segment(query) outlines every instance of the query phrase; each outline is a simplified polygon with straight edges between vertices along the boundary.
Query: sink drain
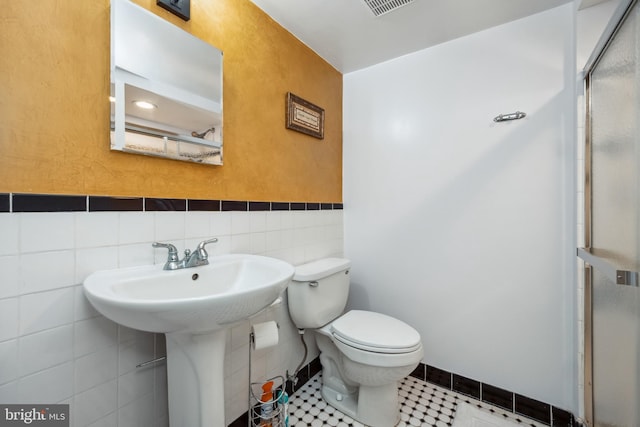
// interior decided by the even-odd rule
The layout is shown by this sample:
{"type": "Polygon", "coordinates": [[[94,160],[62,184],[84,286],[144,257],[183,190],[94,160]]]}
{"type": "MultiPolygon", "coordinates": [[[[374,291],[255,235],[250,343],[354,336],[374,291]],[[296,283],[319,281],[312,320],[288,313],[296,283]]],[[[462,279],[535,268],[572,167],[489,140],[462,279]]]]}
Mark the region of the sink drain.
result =
{"type": "Polygon", "coordinates": [[[198,279],[199,278],[199,274],[195,273],[192,276],[192,280],[194,280],[194,281],[198,279]]]}

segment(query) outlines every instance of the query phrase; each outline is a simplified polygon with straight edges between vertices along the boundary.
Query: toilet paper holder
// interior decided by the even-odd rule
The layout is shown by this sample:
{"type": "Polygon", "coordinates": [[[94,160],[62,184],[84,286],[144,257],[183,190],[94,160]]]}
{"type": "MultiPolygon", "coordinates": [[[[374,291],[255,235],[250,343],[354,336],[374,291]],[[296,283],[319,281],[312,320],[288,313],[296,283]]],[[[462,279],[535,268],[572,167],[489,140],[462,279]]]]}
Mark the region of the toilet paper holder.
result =
{"type": "Polygon", "coordinates": [[[268,379],[264,381],[253,382],[251,379],[252,375],[252,350],[257,350],[276,346],[278,342],[278,331],[280,327],[278,323],[272,321],[258,324],[252,325],[249,337],[249,365],[248,422],[248,427],[262,427],[266,426],[275,427],[286,427],[288,422],[288,401],[286,397],[286,382],[283,376],[279,375],[268,379]],[[263,386],[271,382],[270,398],[265,398],[264,390],[263,386]],[[275,324],[275,341],[273,337],[274,328],[275,324]]]}
{"type": "Polygon", "coordinates": [[[279,336],[279,324],[274,321],[266,321],[268,322],[259,323],[252,325],[250,336],[250,345],[254,350],[258,350],[266,348],[272,347],[278,344],[279,336]]]}

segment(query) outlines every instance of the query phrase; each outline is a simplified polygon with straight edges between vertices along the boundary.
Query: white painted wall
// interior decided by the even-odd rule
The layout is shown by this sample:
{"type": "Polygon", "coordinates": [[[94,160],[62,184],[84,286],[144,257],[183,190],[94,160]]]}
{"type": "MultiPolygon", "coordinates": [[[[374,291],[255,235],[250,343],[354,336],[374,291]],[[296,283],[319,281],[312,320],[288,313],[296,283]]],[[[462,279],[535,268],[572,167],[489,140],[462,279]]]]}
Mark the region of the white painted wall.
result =
{"type": "Polygon", "coordinates": [[[573,411],[576,405],[575,274],[575,6],[569,4],[344,76],[344,192],[345,254],[353,260],[350,306],[384,312],[408,322],[420,332],[425,348],[425,363],[528,396],[573,411]],[[524,120],[497,124],[492,121],[495,115],[518,110],[528,113],[524,120]]]}

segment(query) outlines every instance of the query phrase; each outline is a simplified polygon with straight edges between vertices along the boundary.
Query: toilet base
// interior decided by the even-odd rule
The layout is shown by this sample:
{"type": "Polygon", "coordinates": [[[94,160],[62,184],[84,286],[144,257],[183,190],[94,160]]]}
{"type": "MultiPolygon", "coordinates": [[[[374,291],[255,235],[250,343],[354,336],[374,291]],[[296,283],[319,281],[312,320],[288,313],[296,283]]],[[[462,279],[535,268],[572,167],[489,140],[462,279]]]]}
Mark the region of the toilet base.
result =
{"type": "Polygon", "coordinates": [[[325,385],[322,386],[321,394],[325,402],[357,421],[371,427],[392,427],[396,425],[400,419],[400,406],[398,396],[398,386],[396,382],[386,385],[373,387],[361,385],[356,393],[348,394],[340,393],[325,385]]]}

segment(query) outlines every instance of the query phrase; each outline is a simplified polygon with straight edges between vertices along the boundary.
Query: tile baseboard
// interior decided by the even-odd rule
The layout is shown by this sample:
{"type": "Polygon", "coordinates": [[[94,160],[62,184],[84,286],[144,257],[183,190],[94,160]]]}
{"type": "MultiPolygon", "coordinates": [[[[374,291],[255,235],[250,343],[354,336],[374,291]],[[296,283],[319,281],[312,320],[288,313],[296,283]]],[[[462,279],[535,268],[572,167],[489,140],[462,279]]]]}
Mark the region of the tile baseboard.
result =
{"type": "Polygon", "coordinates": [[[471,379],[428,365],[421,363],[410,375],[416,378],[432,383],[518,415],[526,417],[549,426],[578,427],[582,426],[570,412],[519,394],[471,379]]]}
{"type": "MultiPolygon", "coordinates": [[[[526,417],[543,424],[556,427],[579,427],[583,425],[576,421],[574,416],[569,412],[553,406],[518,394],[446,371],[426,364],[420,363],[410,376],[470,397],[501,409],[526,417]]],[[[321,365],[318,357],[302,368],[297,376],[298,380],[295,386],[287,382],[287,393],[291,395],[301,388],[321,370],[321,365]]],[[[248,425],[248,412],[246,412],[229,425],[229,427],[244,427],[248,425]]]]}

